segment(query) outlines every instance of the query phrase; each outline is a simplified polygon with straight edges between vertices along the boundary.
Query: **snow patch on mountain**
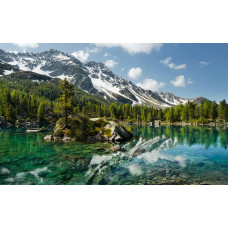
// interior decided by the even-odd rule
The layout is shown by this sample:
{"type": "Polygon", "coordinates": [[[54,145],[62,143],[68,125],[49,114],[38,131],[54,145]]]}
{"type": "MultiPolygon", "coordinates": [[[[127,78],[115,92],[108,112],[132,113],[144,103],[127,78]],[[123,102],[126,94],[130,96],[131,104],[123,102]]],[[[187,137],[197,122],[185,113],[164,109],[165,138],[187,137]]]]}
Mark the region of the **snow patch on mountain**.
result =
{"type": "Polygon", "coordinates": [[[8,75],[14,72],[13,70],[4,70],[3,74],[6,75],[8,75]]]}

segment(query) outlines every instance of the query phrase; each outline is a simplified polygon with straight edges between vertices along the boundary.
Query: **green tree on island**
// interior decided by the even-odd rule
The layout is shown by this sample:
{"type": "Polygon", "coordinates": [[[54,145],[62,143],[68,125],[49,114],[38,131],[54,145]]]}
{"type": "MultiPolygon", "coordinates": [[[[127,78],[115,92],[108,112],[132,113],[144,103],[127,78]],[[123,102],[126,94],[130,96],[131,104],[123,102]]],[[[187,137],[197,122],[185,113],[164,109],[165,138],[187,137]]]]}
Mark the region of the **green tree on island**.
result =
{"type": "Polygon", "coordinates": [[[69,126],[68,125],[68,116],[72,110],[73,108],[72,101],[72,97],[74,94],[74,86],[67,81],[66,78],[64,80],[60,82],[59,86],[62,93],[58,99],[57,98],[58,104],[58,111],[59,111],[64,115],[65,119],[65,127],[69,126]]]}

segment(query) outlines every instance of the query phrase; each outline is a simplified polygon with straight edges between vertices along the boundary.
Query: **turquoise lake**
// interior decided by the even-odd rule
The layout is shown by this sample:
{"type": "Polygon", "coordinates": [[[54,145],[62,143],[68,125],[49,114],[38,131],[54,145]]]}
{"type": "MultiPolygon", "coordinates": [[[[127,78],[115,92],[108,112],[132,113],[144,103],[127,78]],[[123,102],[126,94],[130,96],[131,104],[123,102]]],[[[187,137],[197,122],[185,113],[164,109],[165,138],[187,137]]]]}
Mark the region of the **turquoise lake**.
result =
{"type": "Polygon", "coordinates": [[[46,142],[42,139],[48,133],[25,133],[26,129],[16,128],[0,130],[0,185],[58,185],[62,184],[69,185],[95,184],[106,185],[135,185],[142,184],[146,185],[163,184],[228,184],[228,128],[189,126],[184,127],[170,126],[157,128],[149,127],[134,127],[133,131],[134,137],[129,141],[121,144],[121,151],[115,152],[112,150],[113,146],[111,143],[68,143],[46,142]]]}

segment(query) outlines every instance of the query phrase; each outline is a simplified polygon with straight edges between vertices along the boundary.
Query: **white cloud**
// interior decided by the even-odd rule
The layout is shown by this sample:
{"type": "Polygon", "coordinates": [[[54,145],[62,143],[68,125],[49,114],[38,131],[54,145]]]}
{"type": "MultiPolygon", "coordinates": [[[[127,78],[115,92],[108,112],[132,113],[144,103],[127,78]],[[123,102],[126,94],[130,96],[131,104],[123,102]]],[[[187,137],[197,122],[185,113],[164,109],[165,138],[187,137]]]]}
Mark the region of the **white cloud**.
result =
{"type": "Polygon", "coordinates": [[[122,71],[124,71],[124,68],[121,68],[122,71]]]}
{"type": "Polygon", "coordinates": [[[176,65],[175,63],[171,62],[172,58],[173,57],[169,57],[165,59],[160,61],[160,63],[161,63],[167,66],[171,69],[179,70],[182,69],[186,69],[186,64],[184,64],[176,65]]]}
{"type": "Polygon", "coordinates": [[[97,47],[91,49],[87,47],[83,50],[80,50],[72,53],[73,56],[78,59],[82,62],[85,62],[89,57],[91,52],[92,53],[96,53],[100,51],[100,49],[96,48],[97,47]]]}
{"type": "Polygon", "coordinates": [[[129,53],[133,55],[139,53],[144,53],[149,54],[154,50],[159,51],[162,46],[162,44],[156,43],[97,43],[96,46],[101,47],[105,47],[109,48],[116,47],[120,47],[129,53]]]}
{"type": "Polygon", "coordinates": [[[100,51],[101,50],[97,48],[93,48],[91,49],[87,47],[86,46],[85,51],[88,53],[96,53],[100,51]]]}
{"type": "Polygon", "coordinates": [[[184,75],[179,75],[181,76],[178,76],[174,79],[176,80],[172,80],[170,81],[173,86],[178,87],[184,87],[188,84],[191,84],[195,81],[193,81],[189,78],[188,77],[187,82],[184,75]]]}
{"type": "Polygon", "coordinates": [[[172,85],[174,85],[176,87],[185,87],[186,86],[185,79],[184,75],[179,75],[181,76],[177,76],[175,80],[172,80],[170,81],[172,85]]]}
{"type": "Polygon", "coordinates": [[[106,66],[110,68],[112,68],[116,66],[117,64],[118,66],[118,62],[117,62],[113,60],[107,60],[105,63],[106,66]]]}
{"type": "Polygon", "coordinates": [[[103,55],[106,57],[109,55],[107,52],[103,55]]]}
{"type": "Polygon", "coordinates": [[[203,66],[206,66],[210,63],[203,61],[202,61],[199,63],[203,66]]]}
{"type": "Polygon", "coordinates": [[[15,45],[21,48],[25,48],[23,49],[30,48],[37,48],[39,46],[38,43],[12,43],[15,45]]]}
{"type": "Polygon", "coordinates": [[[84,62],[89,58],[90,54],[89,53],[82,50],[78,50],[80,51],[73,52],[72,55],[76,58],[80,60],[82,62],[84,62]]]}
{"type": "Polygon", "coordinates": [[[159,82],[153,79],[144,79],[142,83],[137,83],[137,87],[138,86],[146,90],[148,90],[157,91],[165,86],[165,83],[163,82],[159,82]]]}
{"type": "Polygon", "coordinates": [[[187,84],[191,84],[195,82],[193,81],[192,81],[189,77],[187,80],[187,84]]]}
{"type": "Polygon", "coordinates": [[[131,68],[128,73],[128,76],[133,79],[136,79],[140,77],[142,73],[142,69],[139,67],[135,68],[131,68]]]}

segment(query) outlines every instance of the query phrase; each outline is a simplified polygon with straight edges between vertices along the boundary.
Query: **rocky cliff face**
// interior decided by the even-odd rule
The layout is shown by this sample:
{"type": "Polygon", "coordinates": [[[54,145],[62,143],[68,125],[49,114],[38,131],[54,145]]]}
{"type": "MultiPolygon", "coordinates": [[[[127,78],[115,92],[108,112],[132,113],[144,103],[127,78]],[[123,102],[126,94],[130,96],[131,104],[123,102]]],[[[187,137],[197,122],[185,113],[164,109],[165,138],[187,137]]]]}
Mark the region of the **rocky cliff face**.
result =
{"type": "Polygon", "coordinates": [[[95,94],[101,96],[108,101],[119,103],[125,103],[152,106],[158,108],[170,107],[171,105],[184,104],[189,101],[198,102],[199,98],[193,99],[189,99],[181,98],[167,92],[158,92],[149,90],[145,90],[135,85],[130,81],[124,79],[116,75],[102,63],[90,62],[84,64],[70,54],[51,49],[47,51],[39,53],[20,53],[16,54],[7,52],[0,49],[0,60],[3,64],[7,64],[11,67],[10,71],[6,69],[0,74],[5,75],[19,70],[26,71],[31,71],[39,74],[62,79],[66,77],[72,84],[93,95],[95,94]]]}

